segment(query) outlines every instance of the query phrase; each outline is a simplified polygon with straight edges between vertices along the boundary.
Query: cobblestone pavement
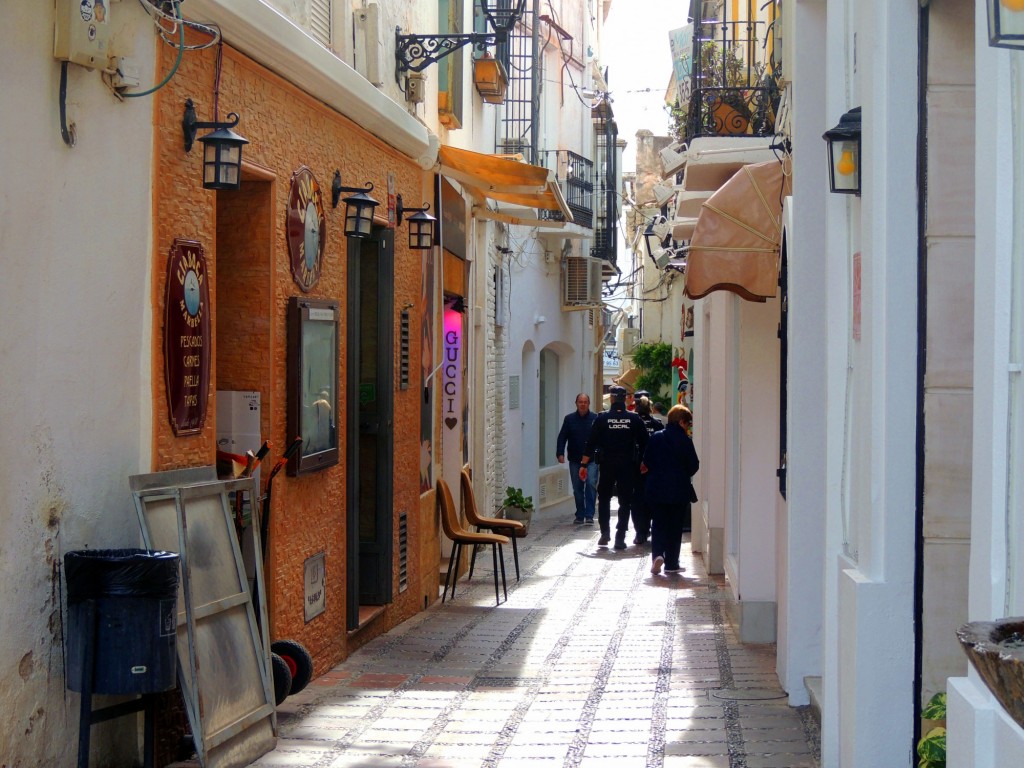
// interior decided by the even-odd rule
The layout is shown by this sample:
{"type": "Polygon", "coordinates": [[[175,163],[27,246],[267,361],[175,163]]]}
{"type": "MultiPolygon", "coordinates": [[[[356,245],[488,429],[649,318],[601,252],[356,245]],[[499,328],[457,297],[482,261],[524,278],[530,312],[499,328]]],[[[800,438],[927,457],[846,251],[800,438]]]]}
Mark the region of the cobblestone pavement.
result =
{"type": "Polygon", "coordinates": [[[516,584],[510,551],[505,554],[510,581],[507,601],[496,607],[489,552],[481,553],[472,582],[460,579],[456,598],[436,605],[374,641],[284,703],[279,710],[280,738],[277,748],[253,765],[340,768],[359,766],[411,766],[439,768],[554,768],[818,768],[818,728],[806,708],[789,708],[774,671],[775,646],[742,646],[724,618],[725,582],[705,575],[701,558],[683,547],[684,573],[652,576],[648,548],[632,546],[621,552],[596,547],[597,528],[571,525],[571,514],[538,513],[520,548],[522,580],[516,584]]]}

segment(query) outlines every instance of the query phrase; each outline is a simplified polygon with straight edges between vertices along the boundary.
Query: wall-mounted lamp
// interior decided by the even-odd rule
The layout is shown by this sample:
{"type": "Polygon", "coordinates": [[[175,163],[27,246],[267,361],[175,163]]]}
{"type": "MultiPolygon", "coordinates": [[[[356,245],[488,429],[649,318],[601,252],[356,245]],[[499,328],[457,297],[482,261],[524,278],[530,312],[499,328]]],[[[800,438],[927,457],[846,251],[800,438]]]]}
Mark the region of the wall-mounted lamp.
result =
{"type": "Polygon", "coordinates": [[[649,256],[656,261],[661,254],[667,249],[668,241],[671,228],[665,217],[659,216],[650,220],[644,232],[645,247],[649,256]]]}
{"type": "Polygon", "coordinates": [[[336,170],[333,178],[331,190],[332,198],[332,207],[337,208],[342,193],[356,193],[344,199],[345,207],[345,223],[344,232],[347,237],[367,238],[371,235],[375,208],[380,203],[371,197],[367,193],[373,190],[373,183],[367,182],[365,188],[346,187],[342,185],[340,170],[336,170]]]}
{"type": "Polygon", "coordinates": [[[822,134],[828,145],[828,156],[831,192],[835,193],[861,195],[861,107],[856,107],[843,115],[837,125],[822,134]]]}
{"type": "Polygon", "coordinates": [[[1024,0],[987,0],[988,14],[989,45],[995,47],[1018,48],[1024,48],[1024,0]]]}
{"type": "Polygon", "coordinates": [[[198,129],[213,129],[213,132],[199,139],[204,145],[203,172],[203,187],[207,189],[222,190],[238,190],[241,183],[241,166],[242,146],[249,141],[231,130],[239,121],[239,116],[235,113],[228,113],[228,122],[210,122],[198,121],[192,100],[187,98],[182,123],[184,138],[184,148],[187,154],[194,144],[198,129]]]}
{"type": "Polygon", "coordinates": [[[415,250],[427,250],[433,246],[435,217],[425,212],[429,209],[429,204],[425,204],[422,208],[405,208],[403,203],[402,197],[399,193],[396,197],[396,220],[399,227],[402,223],[404,214],[412,213],[408,218],[409,230],[409,248],[415,250]]]}
{"type": "Polygon", "coordinates": [[[408,71],[419,72],[467,45],[471,45],[481,52],[485,52],[488,46],[507,41],[509,34],[521,17],[525,6],[525,0],[480,0],[481,10],[493,32],[460,34],[402,35],[400,28],[396,28],[396,82],[401,72],[408,71]]]}

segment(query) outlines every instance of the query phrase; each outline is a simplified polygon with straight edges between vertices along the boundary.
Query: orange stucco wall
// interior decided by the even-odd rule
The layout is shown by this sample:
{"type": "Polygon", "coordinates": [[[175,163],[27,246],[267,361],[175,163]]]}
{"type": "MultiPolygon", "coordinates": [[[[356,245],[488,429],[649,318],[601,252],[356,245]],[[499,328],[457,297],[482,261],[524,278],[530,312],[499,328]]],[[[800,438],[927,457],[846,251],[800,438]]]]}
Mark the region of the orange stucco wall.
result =
{"type": "MultiPolygon", "coordinates": [[[[344,206],[330,206],[330,183],[336,168],[348,187],[372,181],[377,199],[385,201],[389,171],[408,204],[431,199],[431,178],[407,158],[242,54],[224,45],[219,76],[219,118],[236,111],[241,119],[235,130],[250,141],[243,153],[247,165],[241,192],[214,192],[201,189],[201,143],[187,155],[183,150],[181,123],[185,100],[192,98],[200,121],[213,120],[217,49],[187,52],[173,80],[156,94],[154,119],[156,132],[152,293],[156,331],[152,340],[153,379],[154,471],[214,464],[216,424],[215,393],[217,389],[256,389],[262,393],[262,433],[274,443],[268,459],[276,458],[287,444],[287,299],[298,294],[341,301],[338,432],[342,455],[339,465],[294,479],[281,472],[274,481],[267,575],[271,637],[297,639],[309,648],[319,675],[368,638],[401,622],[437,598],[437,542],[432,500],[418,494],[421,367],[413,363],[409,389],[394,391],[394,484],[395,544],[393,601],[365,632],[349,636],[346,630],[346,423],[346,244],[342,233],[344,206]],[[163,330],[166,262],[175,237],[201,241],[208,261],[213,323],[212,371],[205,428],[196,436],[175,437],[169,423],[164,379],[163,330]],[[327,227],[323,270],[318,283],[305,295],[292,279],[285,233],[285,214],[292,173],[302,166],[310,168],[324,192],[327,227]],[[326,612],[305,624],[303,612],[303,564],[307,557],[326,552],[326,612]],[[398,594],[398,514],[408,513],[409,589],[398,594]]],[[[408,307],[413,323],[411,360],[420,360],[421,257],[407,248],[405,226],[396,233],[394,297],[396,376],[400,311],[408,307]]],[[[163,71],[169,71],[175,52],[166,46],[160,57],[163,71]]]]}

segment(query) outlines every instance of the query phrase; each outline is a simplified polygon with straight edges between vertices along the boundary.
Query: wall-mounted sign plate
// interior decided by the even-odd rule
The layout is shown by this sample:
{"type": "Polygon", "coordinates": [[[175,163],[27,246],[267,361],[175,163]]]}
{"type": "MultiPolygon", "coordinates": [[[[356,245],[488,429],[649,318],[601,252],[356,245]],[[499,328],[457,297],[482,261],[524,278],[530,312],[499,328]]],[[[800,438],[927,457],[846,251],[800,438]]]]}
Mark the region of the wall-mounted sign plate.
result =
{"type": "Polygon", "coordinates": [[[169,253],[165,293],[164,351],[165,380],[170,422],[176,436],[199,433],[204,425],[208,402],[210,375],[211,319],[207,265],[202,245],[194,241],[175,239],[169,253]]]}
{"type": "Polygon", "coordinates": [[[325,611],[326,605],[326,594],[325,553],[321,552],[305,560],[304,569],[304,618],[307,623],[325,611]]]}

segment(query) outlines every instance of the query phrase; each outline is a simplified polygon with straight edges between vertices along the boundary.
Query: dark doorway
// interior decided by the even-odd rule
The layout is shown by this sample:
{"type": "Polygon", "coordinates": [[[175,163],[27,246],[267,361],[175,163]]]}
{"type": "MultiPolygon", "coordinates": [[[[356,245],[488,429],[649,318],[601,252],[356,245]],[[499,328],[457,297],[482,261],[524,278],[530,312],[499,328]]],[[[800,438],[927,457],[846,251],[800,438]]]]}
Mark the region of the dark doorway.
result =
{"type": "Polygon", "coordinates": [[[348,485],[347,550],[347,626],[350,631],[359,627],[360,606],[379,606],[391,601],[393,548],[393,329],[394,242],[392,229],[377,228],[372,239],[348,239],[347,417],[348,423],[346,448],[348,485]]]}

